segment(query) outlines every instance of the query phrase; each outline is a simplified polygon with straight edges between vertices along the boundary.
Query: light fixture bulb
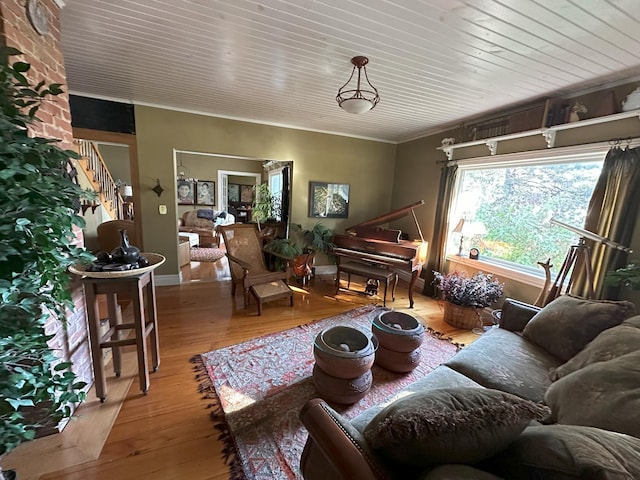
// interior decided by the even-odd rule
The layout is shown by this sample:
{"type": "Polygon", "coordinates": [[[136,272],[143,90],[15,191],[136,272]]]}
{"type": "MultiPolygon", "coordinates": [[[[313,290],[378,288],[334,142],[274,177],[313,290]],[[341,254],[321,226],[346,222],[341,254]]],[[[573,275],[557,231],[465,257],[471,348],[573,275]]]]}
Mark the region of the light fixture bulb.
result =
{"type": "Polygon", "coordinates": [[[374,105],[371,101],[361,98],[352,98],[343,100],[340,104],[340,107],[343,108],[346,112],[354,114],[359,114],[364,113],[372,109],[374,105]]]}

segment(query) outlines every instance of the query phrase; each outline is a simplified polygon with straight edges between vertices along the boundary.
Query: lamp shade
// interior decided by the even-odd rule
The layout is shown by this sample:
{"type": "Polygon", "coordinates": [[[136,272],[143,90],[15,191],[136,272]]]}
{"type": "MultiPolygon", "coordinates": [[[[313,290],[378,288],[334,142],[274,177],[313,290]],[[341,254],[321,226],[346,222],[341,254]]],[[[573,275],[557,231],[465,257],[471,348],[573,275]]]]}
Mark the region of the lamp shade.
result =
{"type": "Polygon", "coordinates": [[[469,222],[465,223],[462,229],[462,234],[466,236],[484,235],[487,233],[487,229],[483,223],[478,221],[469,222]]]}
{"type": "Polygon", "coordinates": [[[132,186],[128,185],[125,185],[122,190],[122,196],[125,198],[134,196],[133,195],[133,191],[132,186]]]}
{"type": "Polygon", "coordinates": [[[454,233],[462,233],[464,228],[465,222],[464,218],[460,218],[460,219],[452,231],[454,233]]]}

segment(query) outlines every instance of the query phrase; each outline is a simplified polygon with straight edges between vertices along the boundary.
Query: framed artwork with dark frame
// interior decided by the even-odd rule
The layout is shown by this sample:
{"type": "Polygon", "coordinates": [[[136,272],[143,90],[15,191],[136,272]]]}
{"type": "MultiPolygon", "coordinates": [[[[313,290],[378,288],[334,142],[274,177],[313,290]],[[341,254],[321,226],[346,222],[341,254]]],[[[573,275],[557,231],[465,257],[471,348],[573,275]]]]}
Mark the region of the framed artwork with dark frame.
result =
{"type": "Polygon", "coordinates": [[[195,204],[195,182],[192,180],[182,180],[178,179],[177,182],[177,197],[178,205],[191,205],[195,204]]]}
{"type": "Polygon", "coordinates": [[[349,196],[349,184],[328,183],[320,182],[310,182],[309,189],[309,217],[320,218],[348,218],[349,196]]]}
{"type": "Polygon", "coordinates": [[[196,185],[196,193],[195,197],[198,205],[211,206],[215,205],[215,181],[197,180],[196,185]]]}
{"type": "Polygon", "coordinates": [[[253,202],[253,186],[251,185],[240,185],[240,201],[243,202],[248,203],[253,202]]]}
{"type": "Polygon", "coordinates": [[[228,202],[239,202],[240,200],[240,185],[238,184],[228,184],[227,190],[228,202]]]}

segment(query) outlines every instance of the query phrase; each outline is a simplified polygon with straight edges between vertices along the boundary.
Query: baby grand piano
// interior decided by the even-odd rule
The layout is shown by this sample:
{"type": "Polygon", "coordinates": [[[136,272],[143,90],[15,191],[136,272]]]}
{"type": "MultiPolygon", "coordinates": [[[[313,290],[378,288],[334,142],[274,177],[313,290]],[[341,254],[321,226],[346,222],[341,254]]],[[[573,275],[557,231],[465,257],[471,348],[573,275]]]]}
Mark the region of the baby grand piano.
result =
{"type": "Polygon", "coordinates": [[[426,260],[428,243],[424,240],[413,209],[425,203],[421,200],[410,205],[353,226],[346,229],[344,234],[334,234],[334,252],[339,267],[342,257],[372,265],[384,267],[396,271],[412,272],[409,287],[410,309],[414,306],[413,293],[413,288],[426,260]],[[412,215],[421,239],[416,241],[400,240],[402,231],[383,228],[379,226],[410,214],[412,215]]]}

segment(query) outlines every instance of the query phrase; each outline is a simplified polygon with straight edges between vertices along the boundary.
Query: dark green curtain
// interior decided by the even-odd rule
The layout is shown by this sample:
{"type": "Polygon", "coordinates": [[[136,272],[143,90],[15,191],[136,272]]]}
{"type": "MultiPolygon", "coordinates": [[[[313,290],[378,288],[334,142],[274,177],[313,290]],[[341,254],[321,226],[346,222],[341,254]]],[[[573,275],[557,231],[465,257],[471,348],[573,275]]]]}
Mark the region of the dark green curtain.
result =
{"type": "MultiPolygon", "coordinates": [[[[600,176],[595,187],[588,209],[584,229],[626,246],[630,245],[638,214],[638,204],[640,200],[640,148],[633,149],[614,147],[607,153],[600,176]]],[[[603,282],[606,273],[626,265],[628,254],[622,251],[588,239],[586,244],[590,246],[595,298],[612,299],[616,297],[617,290],[604,286],[603,282]]],[[[588,292],[582,257],[577,261],[572,280],[571,293],[586,297],[588,292]]]]}
{"type": "Polygon", "coordinates": [[[438,297],[438,290],[432,285],[433,279],[433,270],[442,272],[445,264],[446,246],[446,241],[448,230],[448,222],[456,176],[458,168],[455,164],[445,164],[441,170],[439,189],[437,200],[434,233],[430,247],[432,251],[427,262],[424,275],[425,282],[422,294],[438,297]]]}

